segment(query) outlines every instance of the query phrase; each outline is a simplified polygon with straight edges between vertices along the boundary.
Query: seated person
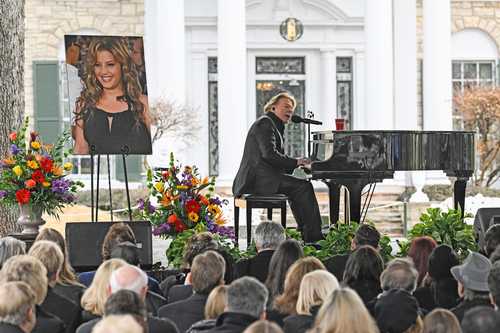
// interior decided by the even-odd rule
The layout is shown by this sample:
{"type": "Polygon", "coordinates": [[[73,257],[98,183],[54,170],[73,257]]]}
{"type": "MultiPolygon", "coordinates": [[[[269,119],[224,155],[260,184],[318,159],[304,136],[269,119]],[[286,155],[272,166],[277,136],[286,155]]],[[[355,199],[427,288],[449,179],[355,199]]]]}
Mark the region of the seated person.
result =
{"type": "Polygon", "coordinates": [[[0,332],[9,333],[31,333],[36,323],[35,310],[35,295],[29,285],[23,282],[7,282],[0,285],[0,332]]]}
{"type": "Polygon", "coordinates": [[[211,291],[207,299],[204,312],[205,319],[197,322],[192,325],[186,332],[189,333],[196,333],[209,330],[215,327],[216,321],[219,316],[223,313],[227,304],[227,285],[219,285],[211,291]]]}
{"type": "Polygon", "coordinates": [[[494,224],[489,227],[485,234],[484,239],[484,244],[483,253],[489,258],[495,250],[500,244],[500,224],[494,224]]]}

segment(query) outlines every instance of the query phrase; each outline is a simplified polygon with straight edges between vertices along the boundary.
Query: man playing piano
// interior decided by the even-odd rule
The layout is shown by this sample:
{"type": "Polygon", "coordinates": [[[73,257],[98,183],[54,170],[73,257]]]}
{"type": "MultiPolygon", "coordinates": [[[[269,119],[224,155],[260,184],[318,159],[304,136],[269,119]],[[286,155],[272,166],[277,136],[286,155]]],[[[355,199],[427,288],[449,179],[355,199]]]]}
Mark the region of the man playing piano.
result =
{"type": "Polygon", "coordinates": [[[235,197],[248,193],[261,195],[282,193],[288,196],[291,209],[298,225],[298,229],[302,232],[304,241],[313,242],[322,239],[321,226],[321,218],[318,205],[312,184],[306,180],[296,178],[290,175],[297,166],[310,167],[310,160],[303,158],[291,158],[284,153],[284,144],[283,139],[285,124],[289,122],[296,107],[295,97],[286,92],[280,92],[269,100],[264,107],[265,114],[257,119],[251,127],[247,135],[242,160],[233,184],[232,190],[235,197]]]}

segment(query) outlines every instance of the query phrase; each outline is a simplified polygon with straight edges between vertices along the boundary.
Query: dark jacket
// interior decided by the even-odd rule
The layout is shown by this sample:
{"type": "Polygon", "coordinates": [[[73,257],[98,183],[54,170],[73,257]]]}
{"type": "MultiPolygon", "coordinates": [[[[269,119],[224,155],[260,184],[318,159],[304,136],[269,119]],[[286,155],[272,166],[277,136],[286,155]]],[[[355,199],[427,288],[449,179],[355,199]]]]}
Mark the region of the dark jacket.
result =
{"type": "Polygon", "coordinates": [[[319,310],[320,306],[314,306],[311,310],[312,315],[305,315],[301,314],[291,315],[285,318],[283,327],[284,333],[304,333],[310,329],[313,325],[317,314],[319,310]]]}
{"type": "Polygon", "coordinates": [[[204,310],[208,295],[202,295],[196,293],[184,300],[168,304],[160,308],[158,312],[158,317],[167,318],[173,321],[181,332],[185,332],[191,325],[203,319],[204,319],[204,310]]]}
{"type": "Polygon", "coordinates": [[[61,333],[65,332],[65,326],[62,320],[51,314],[46,312],[37,305],[36,308],[36,324],[32,332],[33,333],[61,333]]]}
{"type": "Polygon", "coordinates": [[[269,263],[274,252],[274,250],[267,250],[259,252],[255,257],[240,261],[236,266],[236,279],[244,276],[251,276],[257,278],[260,282],[265,283],[268,273],[269,263]]]}
{"type": "Polygon", "coordinates": [[[210,330],[214,328],[216,324],[216,319],[205,319],[207,320],[202,320],[195,323],[185,332],[188,333],[196,333],[205,332],[210,330]]]}
{"type": "Polygon", "coordinates": [[[166,299],[162,296],[156,293],[149,291],[148,291],[146,295],[146,299],[145,301],[147,309],[149,315],[153,316],[157,316],[159,308],[166,304],[168,304],[167,303],[166,299]]]}
{"type": "Polygon", "coordinates": [[[66,332],[71,333],[75,332],[76,328],[80,325],[81,321],[81,311],[80,306],[74,303],[68,299],[55,293],[53,289],[49,287],[47,291],[47,295],[44,301],[40,306],[43,310],[57,317],[63,321],[66,327],[66,332]]]}
{"type": "Polygon", "coordinates": [[[78,305],[80,305],[81,299],[82,296],[85,290],[85,286],[75,285],[65,285],[58,283],[52,288],[53,291],[59,295],[64,297],[69,300],[78,305]]]}
{"type": "Polygon", "coordinates": [[[434,280],[429,284],[431,285],[418,288],[414,293],[414,295],[419,302],[420,306],[431,312],[436,307],[451,309],[458,305],[459,299],[457,288],[457,281],[453,278],[446,278],[439,280],[434,280]]]}
{"type": "Polygon", "coordinates": [[[476,298],[478,299],[470,300],[464,300],[461,302],[454,308],[450,310],[457,318],[459,322],[461,322],[464,316],[467,311],[478,306],[484,306],[493,307],[489,299],[485,298],[476,298]]]}
{"type": "Polygon", "coordinates": [[[360,281],[355,281],[348,284],[348,288],[349,287],[355,291],[356,291],[363,301],[366,306],[370,301],[371,301],[377,297],[382,291],[379,281],[369,280],[358,280],[360,281]]]}
{"type": "MultiPolygon", "coordinates": [[[[173,322],[169,320],[164,318],[160,318],[152,316],[148,316],[147,321],[148,333],[178,333],[179,331],[173,322]]],[[[94,327],[102,318],[96,318],[79,326],[76,333],[91,333],[94,327]]]]}
{"type": "Polygon", "coordinates": [[[343,281],[343,276],[346,265],[349,258],[350,254],[343,254],[341,255],[336,255],[330,258],[325,261],[325,265],[326,269],[336,277],[339,282],[343,281]]]}
{"type": "Polygon", "coordinates": [[[251,127],[246,138],[243,155],[240,166],[233,183],[232,191],[235,196],[239,196],[245,193],[276,193],[280,183],[280,174],[289,173],[297,166],[297,160],[286,155],[284,151],[282,133],[284,125],[271,111],[256,120],[251,127]]]}
{"type": "Polygon", "coordinates": [[[254,322],[259,319],[254,317],[253,316],[241,313],[227,312],[221,314],[217,319],[215,328],[207,332],[214,333],[241,333],[249,326],[254,322]]]}
{"type": "Polygon", "coordinates": [[[24,333],[24,332],[20,327],[5,323],[0,323],[0,333],[24,333]]]}
{"type": "Polygon", "coordinates": [[[167,302],[168,304],[184,300],[188,298],[193,295],[193,292],[192,285],[175,285],[170,288],[168,292],[167,302]]]}

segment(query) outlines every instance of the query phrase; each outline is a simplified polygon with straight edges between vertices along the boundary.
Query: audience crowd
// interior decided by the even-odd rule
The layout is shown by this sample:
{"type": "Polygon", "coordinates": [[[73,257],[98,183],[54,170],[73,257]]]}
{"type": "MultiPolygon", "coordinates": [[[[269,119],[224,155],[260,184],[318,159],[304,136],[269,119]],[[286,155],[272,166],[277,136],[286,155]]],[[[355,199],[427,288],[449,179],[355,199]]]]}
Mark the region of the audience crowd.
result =
{"type": "Polygon", "coordinates": [[[417,237],[412,240],[407,257],[384,262],[379,252],[380,234],[372,225],[362,224],[351,242],[351,253],[334,256],[324,262],[305,255],[299,242],[285,237],[285,230],[277,223],[263,222],[255,230],[256,256],[235,263],[208,233],[197,234],[189,240],[184,251],[182,272],[158,281],[141,268],[139,251],[134,234],[127,224],[115,223],[107,234],[101,252],[103,261],[97,270],[76,275],[70,263],[64,238],[56,230],[47,228],[42,231],[26,254],[25,243],[11,237],[0,238],[0,333],[146,333],[261,333],[487,333],[500,332],[500,259],[500,226],[494,225],[486,232],[484,248],[480,252],[473,252],[461,263],[451,247],[437,244],[431,237],[417,237]]]}

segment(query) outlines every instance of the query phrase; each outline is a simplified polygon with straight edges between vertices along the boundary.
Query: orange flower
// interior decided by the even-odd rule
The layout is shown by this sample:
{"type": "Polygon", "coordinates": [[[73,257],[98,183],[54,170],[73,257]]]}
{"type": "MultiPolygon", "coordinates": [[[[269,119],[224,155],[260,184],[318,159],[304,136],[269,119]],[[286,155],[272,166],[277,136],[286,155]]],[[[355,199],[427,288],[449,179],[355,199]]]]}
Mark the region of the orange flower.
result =
{"type": "Polygon", "coordinates": [[[9,157],[10,158],[7,158],[3,160],[6,165],[13,165],[15,164],[15,160],[13,158],[9,157]]]}
{"type": "Polygon", "coordinates": [[[203,186],[204,185],[209,183],[209,177],[207,176],[208,177],[204,177],[202,181],[203,186]]]}
{"type": "Polygon", "coordinates": [[[17,138],[17,132],[12,132],[9,134],[9,138],[11,141],[15,141],[17,138]]]}
{"type": "Polygon", "coordinates": [[[36,186],[36,182],[32,179],[28,179],[30,180],[26,180],[25,183],[26,188],[30,189],[31,188],[35,187],[36,186]]]}
{"type": "Polygon", "coordinates": [[[163,204],[161,205],[166,207],[170,205],[172,201],[170,196],[167,194],[163,194],[162,198],[160,202],[161,204],[163,204]]]}
{"type": "Polygon", "coordinates": [[[56,176],[60,176],[64,174],[64,172],[63,168],[57,165],[54,165],[52,168],[52,173],[56,176]]]}
{"type": "Polygon", "coordinates": [[[205,196],[201,195],[199,196],[199,200],[203,205],[207,206],[211,203],[209,201],[205,196]]]}
{"type": "Polygon", "coordinates": [[[226,224],[226,222],[224,218],[222,217],[220,217],[216,219],[215,222],[217,225],[221,226],[225,224],[226,224]]]}

